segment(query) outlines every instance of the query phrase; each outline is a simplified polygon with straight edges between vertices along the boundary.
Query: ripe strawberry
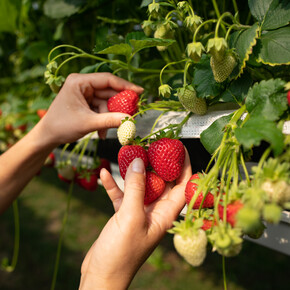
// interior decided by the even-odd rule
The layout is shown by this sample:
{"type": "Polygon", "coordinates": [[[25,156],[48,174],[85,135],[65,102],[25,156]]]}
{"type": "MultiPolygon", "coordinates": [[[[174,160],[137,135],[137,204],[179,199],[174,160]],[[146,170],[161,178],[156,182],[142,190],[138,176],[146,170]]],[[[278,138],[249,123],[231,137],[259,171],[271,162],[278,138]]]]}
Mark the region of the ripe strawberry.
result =
{"type": "Polygon", "coordinates": [[[148,155],[149,161],[155,172],[165,181],[173,181],[177,179],[181,174],[184,162],[185,156],[185,150],[183,145],[181,141],[176,139],[162,138],[150,144],[148,151],[148,155]]]}
{"type": "Polygon", "coordinates": [[[207,105],[205,99],[197,97],[195,89],[191,86],[190,85],[178,89],[177,92],[178,99],[185,109],[199,115],[203,115],[206,114],[207,110],[207,105]]]}
{"type": "MultiPolygon", "coordinates": [[[[199,175],[197,174],[193,174],[190,179],[187,183],[185,190],[185,193],[186,203],[189,204],[196,191],[198,187],[198,184],[194,182],[192,182],[196,179],[200,179],[199,175]]],[[[214,197],[209,191],[206,196],[202,205],[202,208],[213,208],[214,204],[214,197]]],[[[203,195],[202,191],[198,196],[193,206],[193,209],[197,209],[199,208],[204,196],[203,195]]]]}
{"type": "Polygon", "coordinates": [[[210,60],[210,64],[213,72],[214,78],[217,81],[215,82],[220,82],[218,83],[225,81],[230,75],[237,63],[235,58],[231,53],[227,53],[222,60],[218,60],[218,59],[212,56],[210,60]]]}
{"type": "Polygon", "coordinates": [[[99,178],[100,176],[100,172],[102,168],[104,168],[109,172],[111,173],[112,172],[110,164],[110,161],[109,160],[104,158],[100,158],[100,165],[95,169],[94,170],[95,175],[99,178]]]}
{"type": "Polygon", "coordinates": [[[93,171],[89,170],[85,170],[78,173],[77,172],[76,180],[77,184],[78,184],[83,188],[86,190],[90,191],[94,191],[97,189],[98,185],[98,177],[93,171]]]}
{"type": "Polygon", "coordinates": [[[43,117],[47,112],[47,110],[45,109],[39,109],[37,110],[37,114],[41,120],[42,117],[43,119],[43,117]]]}
{"type": "Polygon", "coordinates": [[[205,233],[202,229],[194,230],[189,228],[184,230],[179,233],[175,233],[173,240],[176,251],[192,266],[200,266],[203,262],[206,256],[207,237],[205,233]]]}
{"type": "Polygon", "coordinates": [[[290,89],[287,94],[288,106],[290,106],[290,89]]]}
{"type": "Polygon", "coordinates": [[[44,163],[45,166],[49,167],[53,167],[55,163],[55,156],[53,152],[51,152],[46,159],[44,163]]]}
{"type": "MultiPolygon", "coordinates": [[[[226,212],[226,221],[233,227],[235,226],[236,222],[236,216],[239,211],[243,206],[243,204],[241,201],[237,200],[227,205],[226,212]]],[[[218,206],[219,217],[223,220],[223,215],[224,205],[223,207],[220,203],[218,206]]]]}
{"type": "MultiPolygon", "coordinates": [[[[213,218],[203,218],[203,225],[201,227],[202,230],[206,231],[210,229],[215,225],[217,224],[216,221],[213,220],[213,218]]],[[[193,218],[193,223],[195,219],[196,218],[193,218]]]]}
{"type": "Polygon", "coordinates": [[[122,123],[119,127],[117,131],[117,133],[118,139],[121,145],[128,145],[132,139],[133,140],[135,138],[136,130],[135,122],[134,121],[127,118],[126,119],[122,121],[122,123]]]}
{"type": "Polygon", "coordinates": [[[138,110],[138,107],[139,97],[137,93],[131,90],[124,90],[109,98],[107,105],[109,112],[117,112],[126,113],[130,115],[134,115],[138,110]]]}
{"type": "Polygon", "coordinates": [[[120,148],[118,155],[118,161],[120,173],[121,176],[124,180],[127,170],[127,169],[131,162],[136,158],[140,158],[143,160],[145,168],[149,165],[148,156],[147,157],[147,152],[142,146],[138,145],[126,145],[120,148]]]}
{"type": "Polygon", "coordinates": [[[164,192],[165,186],[166,184],[164,180],[155,173],[150,171],[147,171],[146,174],[146,187],[144,200],[144,204],[149,204],[151,203],[155,200],[164,192]]]}

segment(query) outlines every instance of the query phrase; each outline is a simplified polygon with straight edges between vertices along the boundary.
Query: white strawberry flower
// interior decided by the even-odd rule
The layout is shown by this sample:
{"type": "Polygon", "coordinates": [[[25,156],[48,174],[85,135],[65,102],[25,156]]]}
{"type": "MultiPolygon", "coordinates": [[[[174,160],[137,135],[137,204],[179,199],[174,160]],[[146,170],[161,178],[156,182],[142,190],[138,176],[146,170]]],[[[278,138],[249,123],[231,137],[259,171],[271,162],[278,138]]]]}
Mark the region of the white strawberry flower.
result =
{"type": "Polygon", "coordinates": [[[136,131],[136,127],[135,123],[132,119],[126,118],[123,120],[117,131],[117,133],[118,139],[121,145],[128,145],[132,139],[133,140],[135,137],[136,131]]]}

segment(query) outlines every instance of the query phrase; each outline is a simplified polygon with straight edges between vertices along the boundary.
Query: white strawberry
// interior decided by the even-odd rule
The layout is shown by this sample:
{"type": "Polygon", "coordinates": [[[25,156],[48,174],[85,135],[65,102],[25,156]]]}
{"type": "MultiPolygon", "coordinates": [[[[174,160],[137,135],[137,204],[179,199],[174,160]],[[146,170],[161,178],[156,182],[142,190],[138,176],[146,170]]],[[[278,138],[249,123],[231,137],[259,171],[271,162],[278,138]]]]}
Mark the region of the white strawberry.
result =
{"type": "Polygon", "coordinates": [[[121,145],[128,145],[132,139],[133,140],[135,137],[136,131],[136,127],[135,123],[132,119],[126,118],[122,121],[122,122],[117,131],[117,133],[118,139],[121,145]]]}
{"type": "Polygon", "coordinates": [[[180,223],[176,222],[174,223],[175,227],[171,230],[168,231],[175,234],[173,240],[176,251],[191,265],[196,267],[202,264],[206,256],[207,241],[207,237],[205,231],[199,228],[202,224],[202,218],[200,223],[198,218],[194,223],[189,220],[180,222],[180,223]],[[194,224],[195,222],[198,227],[197,229],[194,224]]]}

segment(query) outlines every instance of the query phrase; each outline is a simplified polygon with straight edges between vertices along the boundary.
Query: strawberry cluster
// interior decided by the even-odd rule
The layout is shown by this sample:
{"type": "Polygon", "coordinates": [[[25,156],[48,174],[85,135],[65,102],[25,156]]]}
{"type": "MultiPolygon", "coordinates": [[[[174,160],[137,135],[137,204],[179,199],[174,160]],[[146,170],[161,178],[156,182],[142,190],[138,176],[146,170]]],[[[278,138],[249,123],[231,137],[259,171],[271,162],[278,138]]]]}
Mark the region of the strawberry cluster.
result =
{"type": "Polygon", "coordinates": [[[72,165],[70,161],[58,162],[56,165],[56,160],[55,153],[51,152],[45,161],[44,166],[49,167],[56,167],[57,169],[58,178],[62,181],[69,183],[74,182],[84,189],[88,191],[95,191],[98,187],[98,181],[100,177],[100,172],[102,168],[106,168],[110,173],[111,171],[110,161],[104,158],[100,158],[98,163],[93,166],[89,166],[83,165],[77,167],[72,165]]]}
{"type": "Polygon", "coordinates": [[[181,174],[185,157],[185,150],[181,140],[163,137],[163,138],[154,141],[146,148],[139,144],[126,145],[121,148],[118,154],[118,161],[120,174],[124,180],[128,168],[131,162],[136,158],[140,158],[143,160],[146,170],[146,187],[144,200],[144,204],[150,204],[160,196],[161,196],[165,189],[166,182],[171,182],[177,179],[181,174]]]}

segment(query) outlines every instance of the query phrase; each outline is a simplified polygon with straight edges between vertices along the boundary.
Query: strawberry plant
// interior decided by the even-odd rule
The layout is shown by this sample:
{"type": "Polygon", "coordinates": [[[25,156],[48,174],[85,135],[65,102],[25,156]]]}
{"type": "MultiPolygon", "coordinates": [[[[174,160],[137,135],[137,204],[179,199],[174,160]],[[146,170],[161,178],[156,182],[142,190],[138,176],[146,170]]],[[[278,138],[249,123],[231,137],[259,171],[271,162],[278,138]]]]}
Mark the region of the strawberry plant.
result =
{"type": "MultiPolygon", "coordinates": [[[[1,64],[1,76],[7,70],[8,84],[1,80],[0,150],[4,151],[26,133],[43,115],[70,72],[90,73],[107,71],[143,86],[145,90],[141,97],[129,91],[121,92],[108,101],[108,111],[128,112],[132,117],[123,121],[117,133],[121,146],[118,158],[120,172],[123,179],[130,162],[136,157],[142,158],[152,183],[146,190],[152,198],[148,203],[162,194],[163,183],[177,179],[183,164],[184,151],[180,139],[182,128],[193,114],[206,117],[208,112],[215,110],[216,105],[230,104],[234,113],[219,118],[201,133],[200,141],[212,157],[204,172],[192,177],[184,193],[187,203],[187,212],[183,220],[175,223],[170,232],[174,234],[174,243],[178,252],[192,265],[199,266],[206,257],[207,244],[224,257],[231,257],[242,252],[243,236],[260,237],[265,229],[265,222],[278,224],[282,210],[290,209],[289,176],[290,159],[289,154],[290,138],[285,132],[285,122],[289,121],[290,59],[289,49],[290,41],[290,4],[285,0],[248,0],[247,4],[234,1],[208,1],[144,0],[139,3],[126,3],[122,6],[118,17],[100,4],[75,4],[63,10],[55,8],[52,0],[47,0],[43,6],[44,16],[59,20],[56,31],[50,33],[52,22],[46,27],[33,25],[28,19],[29,6],[23,9],[16,43],[9,39],[18,52],[10,57],[13,66],[7,65],[7,60],[1,64]],[[152,110],[160,112],[147,136],[136,136],[143,115],[152,110]],[[179,124],[167,124],[156,132],[155,127],[165,114],[171,112],[185,112],[185,119],[179,124]],[[256,147],[263,148],[255,167],[247,168],[247,161],[251,161],[256,147]],[[87,37],[71,37],[67,30],[69,26],[76,27],[87,37]],[[40,41],[35,40],[38,27],[45,37],[40,41]],[[154,147],[160,146],[164,156],[156,156],[154,147]],[[157,179],[160,183],[156,194],[152,188],[157,179]],[[176,172],[169,172],[171,164],[178,165],[176,172]],[[165,164],[166,154],[175,159],[165,164]],[[94,23],[83,19],[97,19],[94,23]],[[32,41],[26,50],[22,48],[32,41]],[[20,86],[10,86],[15,82],[20,86]],[[170,152],[171,143],[174,149],[170,152]]],[[[76,171],[84,168],[90,172],[102,166],[88,145],[94,139],[92,134],[74,145],[72,151],[55,166],[61,168],[70,163],[74,153],[78,156],[76,171]],[[93,156],[93,164],[86,163],[86,155],[93,156]]],[[[3,31],[16,30],[17,23],[12,16],[8,25],[2,27],[3,31]]],[[[9,53],[4,41],[0,44],[4,56],[9,53]]],[[[64,153],[70,145],[64,146],[64,153]]],[[[33,19],[37,18],[34,10],[33,19]]],[[[65,6],[65,1],[59,1],[65,6]]]]}

